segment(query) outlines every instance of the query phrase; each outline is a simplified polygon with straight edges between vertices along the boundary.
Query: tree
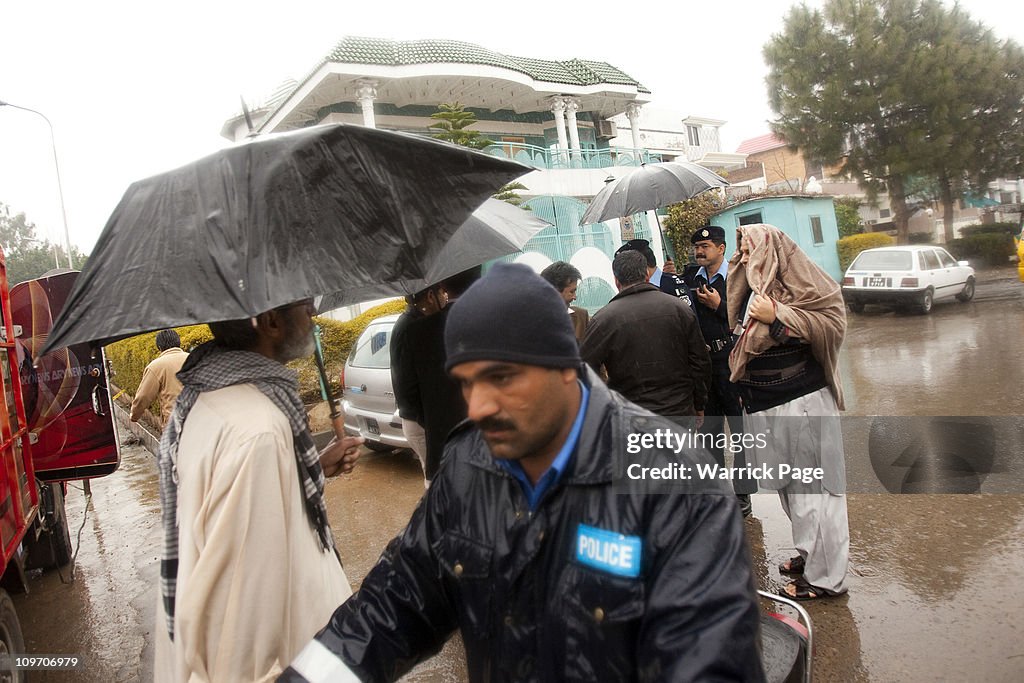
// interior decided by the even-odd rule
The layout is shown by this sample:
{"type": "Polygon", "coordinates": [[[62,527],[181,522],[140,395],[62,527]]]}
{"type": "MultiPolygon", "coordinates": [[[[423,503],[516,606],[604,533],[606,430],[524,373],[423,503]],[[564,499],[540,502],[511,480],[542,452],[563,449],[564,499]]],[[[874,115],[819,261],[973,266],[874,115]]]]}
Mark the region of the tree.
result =
{"type": "MultiPolygon", "coordinates": [[[[12,214],[9,207],[0,202],[0,243],[6,259],[7,278],[10,286],[28,280],[37,278],[56,268],[56,261],[66,265],[66,250],[48,241],[36,238],[36,226],[28,221],[24,213],[12,214]]],[[[87,257],[72,245],[72,256],[77,268],[82,268],[87,257]]]]}
{"type": "Polygon", "coordinates": [[[495,143],[486,138],[478,131],[468,129],[477,122],[476,115],[470,111],[466,111],[462,104],[456,103],[443,103],[438,106],[438,110],[430,116],[437,121],[428,127],[438,131],[431,137],[474,149],[483,149],[495,143]]]}
{"type": "Polygon", "coordinates": [[[771,129],[810,158],[842,161],[842,171],[858,179],[872,201],[883,188],[889,193],[900,243],[907,243],[910,212],[908,183],[913,176],[930,176],[946,187],[950,198],[971,175],[977,183],[1005,168],[1008,153],[1019,163],[1022,151],[1011,152],[1021,135],[1018,131],[1024,92],[1016,55],[1020,50],[1011,42],[1002,44],[957,8],[948,11],[938,0],[828,0],[822,11],[795,6],[786,17],[782,33],[774,35],[764,48],[770,102],[778,117],[771,129]],[[978,159],[971,160],[970,146],[984,150],[978,159]],[[986,60],[994,60],[995,66],[985,66],[986,60]],[[1003,49],[1009,56],[993,53],[1003,49]]]}
{"type": "Polygon", "coordinates": [[[716,191],[708,191],[688,200],[668,206],[668,215],[662,219],[662,228],[664,233],[672,243],[674,251],[677,257],[682,254],[689,254],[691,249],[691,238],[694,231],[708,222],[724,205],[724,200],[716,191]]]}
{"type": "MultiPolygon", "coordinates": [[[[476,115],[470,111],[466,111],[462,105],[456,102],[448,104],[443,103],[438,106],[438,111],[430,115],[438,121],[428,127],[439,131],[431,137],[474,149],[483,149],[496,143],[482,136],[479,131],[470,130],[467,128],[477,122],[476,115]]],[[[512,182],[501,187],[492,197],[517,206],[521,206],[522,200],[515,191],[529,188],[518,182],[512,182]]]]}
{"type": "Polygon", "coordinates": [[[990,182],[1004,174],[1017,175],[1021,168],[1022,149],[1021,114],[1024,107],[1024,51],[1013,41],[1001,42],[981,24],[973,21],[956,6],[948,10],[934,3],[923,3],[920,14],[924,35],[940,48],[922,53],[920,67],[924,73],[945,72],[951,75],[948,89],[932,89],[929,138],[931,155],[929,167],[922,169],[930,178],[934,196],[943,206],[945,238],[953,240],[954,201],[968,193],[982,195],[990,182]]]}
{"type": "Polygon", "coordinates": [[[841,238],[862,233],[863,225],[858,210],[861,202],[855,197],[840,197],[834,199],[834,205],[838,228],[839,237],[841,238]]]}
{"type": "MultiPolygon", "coordinates": [[[[499,188],[498,192],[493,195],[493,198],[501,200],[516,206],[521,206],[522,202],[522,198],[515,192],[519,190],[529,189],[524,185],[515,181],[499,188]]],[[[529,211],[529,206],[524,208],[529,211]]]]}

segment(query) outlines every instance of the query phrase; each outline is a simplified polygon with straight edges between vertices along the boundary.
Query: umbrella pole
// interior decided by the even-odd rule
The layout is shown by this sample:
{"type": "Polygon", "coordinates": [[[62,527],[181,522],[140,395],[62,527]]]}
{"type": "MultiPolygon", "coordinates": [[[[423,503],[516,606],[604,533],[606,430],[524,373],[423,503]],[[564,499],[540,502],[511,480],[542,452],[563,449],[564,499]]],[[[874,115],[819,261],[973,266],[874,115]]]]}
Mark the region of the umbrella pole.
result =
{"type": "Polygon", "coordinates": [[[656,224],[658,229],[659,235],[659,239],[661,246],[661,250],[664,256],[667,252],[664,235],[658,214],[656,208],[654,211],[656,220],[656,224]]]}
{"type": "Polygon", "coordinates": [[[331,395],[322,348],[319,325],[314,325],[314,355],[318,371],[321,394],[324,400],[328,402],[332,424],[336,435],[340,439],[344,437],[344,423],[340,408],[340,401],[331,395]]]}

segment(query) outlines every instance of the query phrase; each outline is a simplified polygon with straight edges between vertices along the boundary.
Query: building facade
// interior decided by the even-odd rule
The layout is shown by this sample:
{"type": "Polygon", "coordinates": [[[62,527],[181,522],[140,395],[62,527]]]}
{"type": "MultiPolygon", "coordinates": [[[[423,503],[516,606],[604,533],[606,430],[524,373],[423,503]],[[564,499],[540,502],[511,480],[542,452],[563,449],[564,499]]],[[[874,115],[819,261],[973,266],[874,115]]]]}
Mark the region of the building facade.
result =
{"type": "Polygon", "coordinates": [[[737,155],[721,155],[717,130],[722,121],[690,117],[664,122],[643,114],[652,94],[638,81],[606,62],[578,59],[558,61],[503,55],[471,43],[442,40],[395,41],[347,36],[303,80],[284,84],[266,103],[226,121],[221,134],[232,140],[319,124],[348,123],[432,136],[433,115],[441,104],[458,103],[477,118],[471,128],[494,143],[481,151],[519,161],[535,169],[518,180],[523,205],[553,225],[533,238],[524,251],[506,259],[524,262],[539,270],[554,260],[569,261],[585,276],[579,291],[579,304],[593,310],[607,302],[615,292],[610,260],[625,236],[648,238],[661,259],[665,250],[652,212],[581,227],[579,221],[591,199],[609,180],[618,178],[648,162],[680,157],[711,165],[737,155]]]}

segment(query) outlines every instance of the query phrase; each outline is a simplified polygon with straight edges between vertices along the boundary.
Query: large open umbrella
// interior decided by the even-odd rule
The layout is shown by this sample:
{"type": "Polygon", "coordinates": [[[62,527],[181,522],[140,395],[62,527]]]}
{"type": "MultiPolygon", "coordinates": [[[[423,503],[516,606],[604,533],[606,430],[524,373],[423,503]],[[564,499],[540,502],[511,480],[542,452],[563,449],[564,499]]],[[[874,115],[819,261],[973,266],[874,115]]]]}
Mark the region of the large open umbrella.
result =
{"type": "MultiPolygon", "coordinates": [[[[520,251],[532,237],[551,224],[530,211],[519,208],[504,201],[490,198],[474,211],[445,244],[430,263],[424,278],[378,287],[382,296],[390,294],[410,294],[488,261],[520,251]]],[[[350,304],[368,300],[364,289],[335,292],[324,296],[317,306],[320,311],[328,311],[350,304]]]]}
{"type": "Polygon", "coordinates": [[[581,226],[652,210],[692,198],[712,188],[728,186],[727,181],[709,169],[689,161],[673,161],[647,164],[607,185],[595,196],[580,221],[581,226]]]}
{"type": "Polygon", "coordinates": [[[103,344],[146,331],[197,323],[246,318],[293,301],[339,291],[365,299],[409,288],[427,277],[438,253],[471,213],[499,187],[531,169],[522,165],[431,139],[358,126],[330,125],[262,137],[218,152],[183,167],[133,184],[112,214],[51,333],[45,350],[84,341],[103,344]]]}

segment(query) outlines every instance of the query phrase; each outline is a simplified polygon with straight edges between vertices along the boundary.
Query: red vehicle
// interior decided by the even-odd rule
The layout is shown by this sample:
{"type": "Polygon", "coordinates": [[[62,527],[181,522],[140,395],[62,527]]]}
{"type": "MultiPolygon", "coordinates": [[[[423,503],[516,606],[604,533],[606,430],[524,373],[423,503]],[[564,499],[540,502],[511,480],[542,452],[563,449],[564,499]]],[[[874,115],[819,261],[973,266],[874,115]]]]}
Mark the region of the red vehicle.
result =
{"type": "MultiPolygon", "coordinates": [[[[2,550],[2,578],[0,590],[0,654],[24,653],[25,647],[18,620],[8,591],[27,591],[26,570],[64,566],[72,560],[72,547],[64,502],[67,480],[101,477],[116,470],[120,461],[102,350],[92,351],[87,344],[57,350],[40,357],[38,353],[78,274],[74,271],[58,271],[8,289],[5,258],[0,251],[0,379],[4,401],[0,409],[0,543],[2,550]]],[[[20,680],[21,671],[0,671],[5,680],[20,680]]]]}

